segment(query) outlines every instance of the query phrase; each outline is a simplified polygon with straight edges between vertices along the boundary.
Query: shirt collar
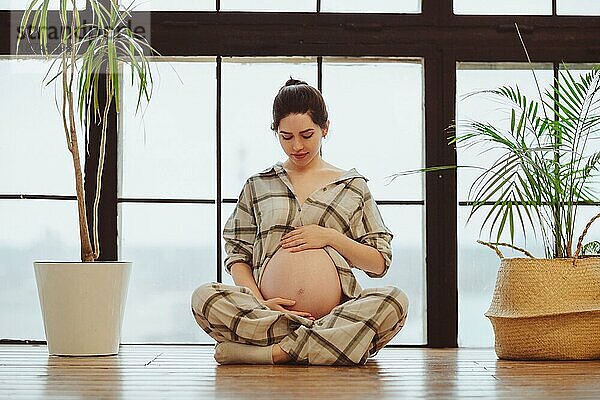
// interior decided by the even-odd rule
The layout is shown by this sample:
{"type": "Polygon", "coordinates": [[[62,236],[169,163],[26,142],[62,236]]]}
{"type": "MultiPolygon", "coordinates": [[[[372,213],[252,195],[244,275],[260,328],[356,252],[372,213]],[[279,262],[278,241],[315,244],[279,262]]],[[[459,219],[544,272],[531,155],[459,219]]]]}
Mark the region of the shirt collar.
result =
{"type": "MultiPolygon", "coordinates": [[[[354,167],[349,170],[344,172],[340,177],[336,179],[333,183],[341,181],[352,178],[357,178],[357,177],[365,179],[365,181],[370,180],[358,172],[354,167]]],[[[268,174],[274,172],[277,174],[285,174],[286,172],[281,161],[279,161],[273,165],[265,170],[261,171],[261,174],[268,174]]]]}

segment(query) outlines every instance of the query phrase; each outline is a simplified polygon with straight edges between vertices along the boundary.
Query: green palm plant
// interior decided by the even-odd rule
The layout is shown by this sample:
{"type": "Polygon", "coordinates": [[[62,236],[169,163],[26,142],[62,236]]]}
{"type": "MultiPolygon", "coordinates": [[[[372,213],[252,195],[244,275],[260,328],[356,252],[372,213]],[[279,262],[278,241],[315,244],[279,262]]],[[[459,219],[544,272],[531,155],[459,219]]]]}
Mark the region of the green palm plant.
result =
{"type": "MultiPolygon", "coordinates": [[[[58,12],[60,19],[60,36],[57,48],[49,49],[49,0],[32,0],[23,14],[20,25],[20,32],[39,35],[39,51],[53,60],[44,79],[47,85],[60,82],[62,98],[61,116],[68,149],[73,159],[78,207],[82,263],[98,260],[100,253],[97,220],[104,160],[109,110],[114,103],[116,111],[120,110],[120,87],[121,75],[119,69],[121,63],[130,65],[132,85],[137,84],[137,113],[142,103],[150,101],[153,81],[147,54],[158,54],[148,43],[144,37],[132,31],[125,22],[131,17],[132,5],[122,8],[117,0],[87,0],[93,20],[89,23],[82,23],[75,0],[61,0],[58,12]],[[78,145],[77,118],[87,136],[92,123],[101,125],[101,133],[99,162],[96,179],[96,190],[93,208],[93,248],[90,238],[86,214],[86,205],[78,145]],[[104,97],[100,103],[100,96],[104,97]],[[105,79],[100,79],[103,74],[105,79]]],[[[17,50],[22,39],[20,34],[17,41],[17,50]]]]}
{"type": "MultiPolygon", "coordinates": [[[[600,151],[590,151],[589,144],[599,133],[600,118],[598,114],[600,81],[600,67],[596,66],[589,72],[576,78],[564,63],[553,86],[540,94],[540,100],[529,99],[520,92],[518,85],[477,92],[489,94],[510,105],[510,125],[504,129],[485,122],[467,121],[463,132],[452,136],[450,143],[467,148],[478,145],[501,150],[502,155],[474,181],[469,191],[469,197],[474,202],[468,219],[486,205],[492,204],[482,224],[490,223],[490,233],[495,232],[496,242],[507,230],[513,245],[517,226],[525,233],[526,225],[541,232],[546,258],[572,257],[575,243],[574,228],[579,204],[598,201],[592,185],[600,164],[600,151]]],[[[585,249],[594,249],[591,245],[585,249]]]]}
{"type": "MultiPolygon", "coordinates": [[[[457,124],[451,125],[449,143],[463,149],[478,148],[499,150],[501,154],[489,167],[473,167],[484,170],[470,186],[468,197],[472,205],[468,219],[489,206],[479,233],[489,224],[491,243],[479,242],[493,248],[501,244],[523,251],[532,258],[529,252],[515,246],[515,231],[520,229],[526,238],[526,226],[541,234],[546,258],[579,257],[579,249],[585,233],[597,216],[588,223],[584,232],[576,243],[574,228],[579,205],[598,201],[593,185],[600,163],[600,151],[591,150],[590,145],[600,132],[599,98],[600,84],[600,65],[577,78],[564,63],[553,85],[542,93],[532,68],[540,99],[527,98],[516,85],[474,92],[470,95],[486,94],[506,105],[510,111],[510,122],[504,128],[482,121],[467,120],[457,133],[457,124]],[[503,233],[509,233],[510,243],[500,243],[503,233]]],[[[456,166],[436,166],[427,168],[399,173],[394,176],[456,168],[456,166]]],[[[598,253],[600,242],[592,242],[582,247],[583,253],[598,253]]]]}

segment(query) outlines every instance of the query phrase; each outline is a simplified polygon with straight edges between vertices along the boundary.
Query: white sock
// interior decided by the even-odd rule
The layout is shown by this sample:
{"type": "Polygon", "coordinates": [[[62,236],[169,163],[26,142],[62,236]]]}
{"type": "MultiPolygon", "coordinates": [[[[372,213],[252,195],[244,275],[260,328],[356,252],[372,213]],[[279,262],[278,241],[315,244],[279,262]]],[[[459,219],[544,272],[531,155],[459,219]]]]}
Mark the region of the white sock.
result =
{"type": "Polygon", "coordinates": [[[224,341],[216,345],[215,350],[214,357],[217,362],[221,364],[274,364],[272,356],[272,346],[260,346],[237,343],[236,342],[224,341]]]}

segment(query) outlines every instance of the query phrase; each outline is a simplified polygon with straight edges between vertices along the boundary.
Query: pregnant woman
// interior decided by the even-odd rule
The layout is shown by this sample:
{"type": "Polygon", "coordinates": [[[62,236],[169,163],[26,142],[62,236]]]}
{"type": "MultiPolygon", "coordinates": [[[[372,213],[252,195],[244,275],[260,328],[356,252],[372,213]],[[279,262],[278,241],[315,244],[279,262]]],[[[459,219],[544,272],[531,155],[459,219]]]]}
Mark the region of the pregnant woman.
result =
{"type": "Polygon", "coordinates": [[[342,170],[324,161],[321,156],[321,142],[328,135],[329,123],[326,106],[320,92],[305,82],[289,79],[274,99],[272,128],[288,158],[252,176],[244,184],[235,209],[225,224],[223,232],[226,254],[225,267],[236,285],[211,282],[198,287],[192,295],[192,312],[199,326],[218,342],[215,348],[215,359],[220,363],[278,364],[291,362],[299,364],[326,365],[350,365],[363,364],[393,338],[405,324],[409,300],[401,290],[393,286],[362,289],[355,278],[352,267],[363,270],[369,277],[378,278],[386,275],[392,260],[391,243],[393,235],[385,225],[367,185],[368,180],[354,169],[342,170]]]}

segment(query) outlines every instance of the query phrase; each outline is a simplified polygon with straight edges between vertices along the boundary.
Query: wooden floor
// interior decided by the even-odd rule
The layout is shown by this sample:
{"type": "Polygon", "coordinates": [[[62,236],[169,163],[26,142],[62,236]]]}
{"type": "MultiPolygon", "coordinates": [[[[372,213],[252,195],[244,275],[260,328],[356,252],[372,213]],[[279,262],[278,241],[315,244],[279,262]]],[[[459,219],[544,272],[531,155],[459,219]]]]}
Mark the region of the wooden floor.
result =
{"type": "Polygon", "coordinates": [[[600,361],[566,362],[515,362],[498,360],[492,349],[454,349],[384,348],[364,366],[342,367],[288,365],[279,366],[243,365],[218,365],[213,358],[213,346],[169,345],[122,345],[118,356],[90,358],[48,356],[46,347],[33,345],[0,345],[0,399],[74,399],[81,398],[128,399],[132,398],[207,399],[362,399],[366,398],[389,399],[409,398],[444,399],[457,399],[473,397],[505,399],[520,398],[600,399],[600,361]]]}

